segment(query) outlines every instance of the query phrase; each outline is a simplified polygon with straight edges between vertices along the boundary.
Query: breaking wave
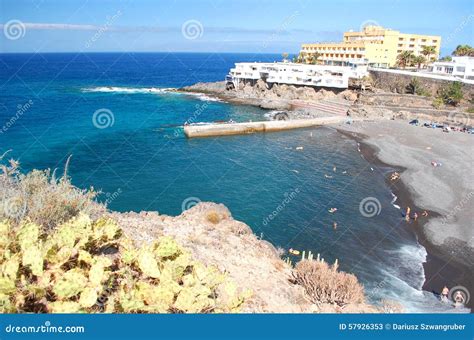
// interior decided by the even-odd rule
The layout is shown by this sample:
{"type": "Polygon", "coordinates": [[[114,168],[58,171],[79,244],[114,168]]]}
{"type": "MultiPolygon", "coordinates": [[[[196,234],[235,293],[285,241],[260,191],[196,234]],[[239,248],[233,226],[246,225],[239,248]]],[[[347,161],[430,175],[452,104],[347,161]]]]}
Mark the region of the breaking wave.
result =
{"type": "Polygon", "coordinates": [[[196,93],[180,92],[175,88],[166,88],[148,87],[144,88],[136,87],[124,87],[102,86],[97,87],[93,87],[83,88],[80,90],[85,93],[97,92],[100,93],[108,93],[131,94],[179,94],[193,97],[203,101],[212,102],[223,102],[221,99],[214,97],[201,93],[196,93]]]}

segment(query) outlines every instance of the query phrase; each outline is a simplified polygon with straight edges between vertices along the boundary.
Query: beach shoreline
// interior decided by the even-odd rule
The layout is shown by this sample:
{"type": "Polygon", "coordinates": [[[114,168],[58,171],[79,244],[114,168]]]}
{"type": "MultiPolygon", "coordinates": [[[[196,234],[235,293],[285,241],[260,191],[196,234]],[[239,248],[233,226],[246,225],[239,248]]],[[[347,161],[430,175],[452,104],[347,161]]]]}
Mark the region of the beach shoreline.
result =
{"type": "MultiPolygon", "coordinates": [[[[438,219],[443,218],[443,214],[434,209],[424,208],[417,198],[413,193],[413,188],[410,184],[400,180],[394,182],[390,180],[389,175],[385,176],[386,182],[393,194],[397,196],[397,202],[401,207],[402,214],[407,206],[411,207],[411,211],[419,213],[426,210],[429,213],[426,219],[420,216],[416,222],[411,221],[406,223],[410,223],[414,226],[413,231],[415,233],[418,243],[426,249],[427,255],[426,260],[423,264],[425,279],[422,289],[439,295],[445,285],[451,288],[455,286],[462,286],[470,290],[474,285],[472,278],[473,274],[473,268],[467,263],[458,259],[450,253],[451,249],[447,246],[443,244],[435,244],[430,238],[430,232],[426,227],[432,221],[438,219]]],[[[382,160],[379,154],[383,150],[371,138],[370,131],[364,127],[355,129],[345,126],[339,126],[335,129],[343,135],[356,141],[360,144],[360,150],[361,154],[368,162],[376,167],[389,167],[401,174],[402,178],[404,173],[411,170],[410,167],[406,167],[398,164],[394,158],[389,162],[382,160]]],[[[472,310],[474,309],[474,304],[472,298],[466,306],[472,310]]],[[[359,126],[368,124],[366,122],[358,122],[359,126]]],[[[398,147],[403,150],[404,144],[399,144],[398,147]]]]}

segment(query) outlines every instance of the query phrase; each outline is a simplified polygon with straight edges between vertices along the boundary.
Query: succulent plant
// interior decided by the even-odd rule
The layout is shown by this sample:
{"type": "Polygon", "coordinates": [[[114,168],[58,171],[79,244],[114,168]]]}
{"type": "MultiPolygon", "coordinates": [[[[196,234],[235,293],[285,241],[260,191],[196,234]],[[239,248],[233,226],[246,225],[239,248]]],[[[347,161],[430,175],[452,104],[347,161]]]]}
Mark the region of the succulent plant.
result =
{"type": "Polygon", "coordinates": [[[86,214],[81,214],[52,230],[37,225],[28,220],[20,222],[17,227],[12,227],[7,220],[0,223],[0,313],[14,313],[43,311],[54,313],[104,312],[109,313],[124,312],[128,313],[207,312],[236,312],[249,296],[248,292],[242,292],[223,274],[216,268],[196,261],[170,237],[162,237],[150,245],[138,247],[122,233],[115,221],[103,218],[93,222],[86,214]],[[102,251],[109,246],[119,250],[116,256],[106,255],[102,251]]]}

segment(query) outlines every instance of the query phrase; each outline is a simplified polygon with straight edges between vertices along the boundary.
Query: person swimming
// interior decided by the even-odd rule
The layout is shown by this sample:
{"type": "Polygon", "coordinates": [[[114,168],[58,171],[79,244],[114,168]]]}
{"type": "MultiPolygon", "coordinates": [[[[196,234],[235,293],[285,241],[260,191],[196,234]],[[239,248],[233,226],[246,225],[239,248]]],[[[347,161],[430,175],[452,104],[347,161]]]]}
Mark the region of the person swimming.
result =
{"type": "Polygon", "coordinates": [[[299,255],[300,253],[301,252],[295,249],[291,248],[290,247],[289,252],[290,254],[295,255],[299,255]]]}
{"type": "Polygon", "coordinates": [[[410,220],[410,216],[411,208],[408,206],[406,209],[405,220],[408,221],[410,220]]]}

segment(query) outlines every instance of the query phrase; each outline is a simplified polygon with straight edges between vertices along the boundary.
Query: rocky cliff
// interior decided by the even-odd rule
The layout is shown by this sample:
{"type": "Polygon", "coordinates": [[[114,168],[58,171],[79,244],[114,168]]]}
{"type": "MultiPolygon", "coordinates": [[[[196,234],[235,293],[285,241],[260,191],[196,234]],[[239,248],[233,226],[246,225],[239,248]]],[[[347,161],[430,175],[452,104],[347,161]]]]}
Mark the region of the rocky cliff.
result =
{"type": "Polygon", "coordinates": [[[316,312],[373,313],[380,312],[374,307],[365,303],[349,304],[341,308],[331,304],[314,304],[310,302],[302,285],[291,283],[293,268],[281,259],[276,249],[269,243],[256,237],[249,226],[232,218],[230,212],[224,205],[211,203],[201,203],[175,217],[162,215],[156,212],[126,213],[111,213],[111,217],[118,222],[128,236],[141,243],[151,242],[158,237],[165,235],[174,237],[178,243],[191,252],[194,258],[201,261],[205,264],[217,266],[221,271],[228,273],[229,277],[242,289],[249,289],[253,291],[253,295],[243,308],[241,312],[300,313],[316,312]]]}

